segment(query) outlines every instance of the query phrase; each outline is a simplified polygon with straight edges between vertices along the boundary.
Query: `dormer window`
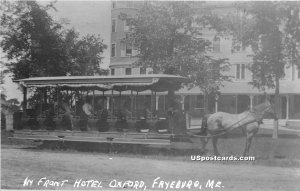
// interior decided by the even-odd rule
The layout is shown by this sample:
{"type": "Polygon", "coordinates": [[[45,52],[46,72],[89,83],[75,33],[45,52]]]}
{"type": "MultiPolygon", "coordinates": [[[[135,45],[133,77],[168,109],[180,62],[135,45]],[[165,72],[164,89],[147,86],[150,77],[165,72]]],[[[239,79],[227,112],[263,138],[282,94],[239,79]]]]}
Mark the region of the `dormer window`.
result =
{"type": "Polygon", "coordinates": [[[112,8],[115,9],[117,5],[116,6],[117,2],[116,1],[112,1],[112,8]]]}

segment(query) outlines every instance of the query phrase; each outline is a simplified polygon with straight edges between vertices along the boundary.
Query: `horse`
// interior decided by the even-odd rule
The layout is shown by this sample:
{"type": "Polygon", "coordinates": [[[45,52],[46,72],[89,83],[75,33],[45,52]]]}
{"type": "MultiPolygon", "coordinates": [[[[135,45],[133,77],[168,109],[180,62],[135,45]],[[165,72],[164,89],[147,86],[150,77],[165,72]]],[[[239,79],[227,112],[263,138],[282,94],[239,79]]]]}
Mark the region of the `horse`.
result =
{"type": "Polygon", "coordinates": [[[273,107],[269,101],[270,100],[266,100],[266,101],[260,104],[255,106],[252,111],[248,110],[243,112],[239,114],[233,114],[222,112],[217,112],[208,116],[203,124],[207,124],[207,136],[201,138],[202,145],[202,149],[205,150],[205,147],[210,138],[212,138],[214,153],[216,156],[220,156],[218,151],[217,146],[218,137],[231,131],[236,128],[243,127],[246,131],[246,146],[243,155],[244,157],[248,154],[253,136],[257,133],[263,117],[265,113],[272,113],[276,118],[273,107]]]}

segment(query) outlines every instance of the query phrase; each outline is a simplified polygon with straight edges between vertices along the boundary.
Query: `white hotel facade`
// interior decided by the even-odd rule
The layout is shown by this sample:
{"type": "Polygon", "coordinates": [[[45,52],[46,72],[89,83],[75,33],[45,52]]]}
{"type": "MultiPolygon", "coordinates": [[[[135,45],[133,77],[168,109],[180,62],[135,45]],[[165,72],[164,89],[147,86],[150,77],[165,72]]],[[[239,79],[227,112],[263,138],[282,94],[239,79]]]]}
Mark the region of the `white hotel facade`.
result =
{"type": "MultiPolygon", "coordinates": [[[[208,110],[211,112],[222,111],[232,113],[240,113],[252,107],[264,99],[264,92],[260,91],[248,84],[252,78],[252,74],[247,68],[252,61],[248,55],[252,52],[248,49],[233,53],[231,50],[231,40],[222,38],[214,40],[215,32],[208,31],[204,33],[207,38],[213,42],[213,51],[210,53],[217,57],[229,59],[230,70],[225,73],[232,76],[232,81],[223,83],[224,86],[220,88],[221,95],[216,98],[209,98],[208,110]]],[[[131,65],[136,59],[137,52],[130,45],[122,43],[121,39],[125,37],[129,29],[125,22],[119,19],[120,13],[126,13],[130,15],[134,15],[143,2],[135,1],[113,1],[111,7],[111,39],[110,48],[111,52],[110,71],[110,75],[146,75],[152,72],[151,68],[144,69],[131,65]]],[[[295,66],[291,66],[285,69],[285,77],[280,80],[280,116],[281,122],[296,120],[300,120],[300,70],[295,66]]],[[[175,93],[182,99],[182,108],[186,111],[200,116],[203,112],[204,102],[204,97],[199,88],[188,89],[183,87],[175,93]]],[[[121,101],[126,102],[131,102],[126,105],[137,105],[137,110],[141,109],[145,104],[150,106],[150,101],[152,109],[162,113],[167,111],[165,93],[158,93],[154,96],[149,92],[140,92],[136,98],[129,97],[121,101]]],[[[236,11],[230,2],[209,2],[209,7],[219,14],[225,14],[229,12],[236,11]]],[[[275,88],[265,91],[269,94],[274,94],[275,88]]]]}

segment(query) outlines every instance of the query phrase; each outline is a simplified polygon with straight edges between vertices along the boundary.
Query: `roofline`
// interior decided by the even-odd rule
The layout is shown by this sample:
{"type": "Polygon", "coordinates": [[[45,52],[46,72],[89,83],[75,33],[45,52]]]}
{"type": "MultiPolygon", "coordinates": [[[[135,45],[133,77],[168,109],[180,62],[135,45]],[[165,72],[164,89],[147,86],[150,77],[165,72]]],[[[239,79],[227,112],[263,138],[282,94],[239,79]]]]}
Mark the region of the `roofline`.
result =
{"type": "Polygon", "coordinates": [[[91,79],[123,79],[121,78],[127,79],[131,79],[137,78],[135,79],[150,78],[183,78],[181,79],[187,78],[182,76],[166,74],[146,74],[144,75],[116,75],[110,76],[112,75],[100,76],[59,76],[41,77],[35,77],[20,79],[13,80],[13,82],[29,81],[42,80],[40,81],[49,80],[68,80],[91,79]]]}
{"type": "Polygon", "coordinates": [[[169,89],[172,85],[170,84],[176,84],[187,83],[190,79],[180,76],[171,75],[165,74],[149,74],[147,75],[131,75],[109,76],[67,76],[45,77],[37,77],[15,80],[15,82],[19,82],[21,86],[28,87],[34,87],[41,88],[50,87],[84,89],[89,89],[105,91],[110,90],[124,91],[126,90],[143,91],[149,89],[156,91],[165,91],[169,89]]]}

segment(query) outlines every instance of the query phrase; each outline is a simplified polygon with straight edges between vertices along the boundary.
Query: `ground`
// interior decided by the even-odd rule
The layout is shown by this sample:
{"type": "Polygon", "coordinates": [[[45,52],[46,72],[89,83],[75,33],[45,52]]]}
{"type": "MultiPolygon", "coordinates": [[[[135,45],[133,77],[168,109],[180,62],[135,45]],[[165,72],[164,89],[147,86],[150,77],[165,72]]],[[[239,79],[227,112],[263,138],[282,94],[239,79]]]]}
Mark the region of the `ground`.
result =
{"type": "MultiPolygon", "coordinates": [[[[102,181],[102,186],[107,189],[111,181],[115,179],[119,181],[132,180],[144,181],[148,191],[151,190],[154,179],[158,177],[166,181],[190,180],[194,181],[198,180],[203,186],[202,190],[212,190],[210,189],[205,189],[205,185],[209,179],[216,182],[221,181],[221,190],[298,190],[300,187],[300,169],[296,168],[276,167],[269,167],[258,165],[252,165],[240,163],[239,165],[227,164],[221,164],[217,162],[203,162],[167,160],[151,159],[143,157],[111,155],[112,154],[88,153],[38,150],[26,149],[20,149],[10,146],[6,147],[2,147],[2,188],[17,189],[77,189],[81,190],[87,187],[74,188],[74,183],[77,179],[102,181]],[[43,186],[37,186],[37,183],[41,177],[57,181],[68,180],[68,182],[61,187],[43,186]],[[27,176],[34,181],[32,186],[23,187],[23,183],[27,176]]],[[[97,190],[90,187],[89,189],[97,190]]]]}
{"type": "MultiPolygon", "coordinates": [[[[274,140],[267,136],[260,134],[254,139],[250,154],[256,157],[257,161],[247,162],[222,162],[212,161],[206,162],[192,161],[190,153],[165,155],[161,153],[143,155],[123,152],[119,153],[83,152],[72,149],[62,150],[55,150],[33,147],[35,143],[25,145],[24,142],[11,142],[2,140],[1,151],[1,185],[2,189],[67,189],[84,190],[84,189],[97,190],[114,189],[114,180],[120,181],[124,181],[128,180],[135,181],[141,185],[143,180],[145,185],[140,188],[135,190],[154,190],[169,190],[166,183],[173,181],[177,184],[179,180],[183,182],[191,180],[193,184],[198,184],[197,188],[192,187],[178,190],[199,190],[200,184],[202,190],[300,190],[300,170],[299,166],[300,152],[299,153],[300,146],[299,137],[287,136],[281,135],[278,140],[274,140]],[[85,181],[91,180],[98,181],[102,181],[100,189],[91,187],[92,182],[87,186],[74,187],[75,180],[80,180],[85,181]],[[24,182],[27,177],[33,181],[32,185],[23,186],[24,182]],[[209,180],[214,181],[213,185],[214,189],[206,188],[206,185],[209,180]],[[47,185],[47,180],[58,181],[58,186],[50,186],[51,182],[47,185]],[[163,189],[159,189],[159,181],[164,179],[163,189]],[[41,182],[38,186],[38,182],[42,177],[47,177],[41,182]],[[63,179],[68,181],[61,186],[63,179]],[[161,178],[155,181],[159,177],[161,178]]],[[[222,155],[234,155],[239,156],[243,149],[244,143],[244,138],[240,137],[232,137],[227,139],[221,139],[219,143],[219,149],[222,155]]],[[[128,186],[122,184],[118,190],[129,190],[128,186]]],[[[208,147],[208,156],[211,150],[211,143],[208,147]]],[[[194,154],[200,154],[200,151],[194,150],[194,154]]],[[[98,182],[93,182],[95,186],[99,186],[98,182]]]]}

